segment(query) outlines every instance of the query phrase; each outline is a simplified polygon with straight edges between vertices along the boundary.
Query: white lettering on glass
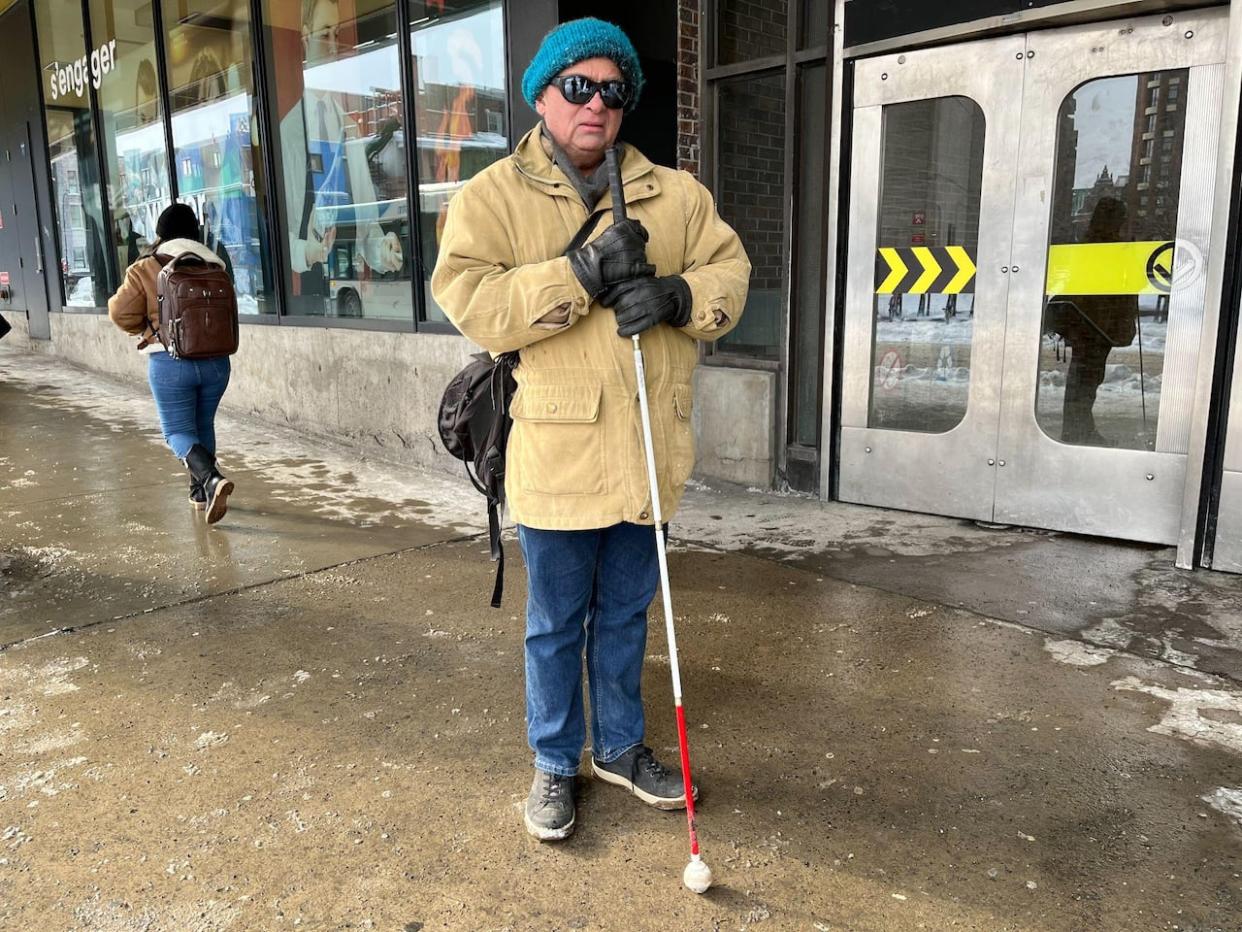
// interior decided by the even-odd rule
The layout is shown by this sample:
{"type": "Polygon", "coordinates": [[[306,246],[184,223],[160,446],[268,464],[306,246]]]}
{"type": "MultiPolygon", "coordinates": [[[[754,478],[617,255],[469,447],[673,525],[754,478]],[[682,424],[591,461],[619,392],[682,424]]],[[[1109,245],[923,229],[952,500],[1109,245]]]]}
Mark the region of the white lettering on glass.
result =
{"type": "Polygon", "coordinates": [[[53,100],[68,94],[72,88],[76,96],[80,97],[84,94],[88,79],[95,90],[100,88],[103,77],[113,71],[117,63],[116,50],[116,40],[113,39],[72,63],[61,66],[58,62],[49,77],[51,96],[53,100]]]}

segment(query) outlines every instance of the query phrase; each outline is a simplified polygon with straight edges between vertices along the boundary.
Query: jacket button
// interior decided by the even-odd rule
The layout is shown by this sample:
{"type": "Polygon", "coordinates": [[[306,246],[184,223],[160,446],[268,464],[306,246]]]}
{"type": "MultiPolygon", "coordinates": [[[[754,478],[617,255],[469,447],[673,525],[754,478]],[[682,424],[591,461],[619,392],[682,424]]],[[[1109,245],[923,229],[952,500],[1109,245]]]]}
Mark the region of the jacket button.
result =
{"type": "Polygon", "coordinates": [[[548,413],[555,413],[557,410],[557,405],[554,403],[548,403],[547,408],[548,413]]]}
{"type": "Polygon", "coordinates": [[[639,514],[640,519],[644,520],[648,519],[649,515],[648,512],[644,511],[639,514]]]}

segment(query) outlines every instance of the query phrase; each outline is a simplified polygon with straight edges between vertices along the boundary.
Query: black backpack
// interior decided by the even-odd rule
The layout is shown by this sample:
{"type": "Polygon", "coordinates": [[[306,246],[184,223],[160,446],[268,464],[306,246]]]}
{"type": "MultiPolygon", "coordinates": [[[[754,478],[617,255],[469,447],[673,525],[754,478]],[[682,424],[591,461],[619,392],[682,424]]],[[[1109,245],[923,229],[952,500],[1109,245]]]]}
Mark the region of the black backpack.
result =
{"type": "MultiPolygon", "coordinates": [[[[465,463],[467,474],[475,488],[487,498],[491,560],[498,564],[491,602],[493,608],[500,607],[504,577],[504,554],[501,539],[501,511],[504,505],[504,489],[507,439],[512,425],[509,406],[517,387],[514,372],[520,360],[519,351],[500,354],[494,360],[486,351],[473,355],[470,362],[451,379],[442,397],[438,412],[438,427],[441,440],[447,452],[465,463]]],[[[565,251],[569,252],[583,244],[605,212],[599,211],[592,214],[575,235],[565,251]]]]}
{"type": "Polygon", "coordinates": [[[505,451],[512,422],[508,407],[517,386],[513,373],[519,358],[517,352],[505,353],[493,360],[487,352],[472,355],[472,361],[452,378],[445,391],[439,407],[438,422],[440,437],[447,452],[465,462],[467,474],[474,487],[487,498],[491,557],[498,565],[491,606],[499,608],[503,586],[504,557],[501,543],[500,511],[504,503],[505,451]]]}

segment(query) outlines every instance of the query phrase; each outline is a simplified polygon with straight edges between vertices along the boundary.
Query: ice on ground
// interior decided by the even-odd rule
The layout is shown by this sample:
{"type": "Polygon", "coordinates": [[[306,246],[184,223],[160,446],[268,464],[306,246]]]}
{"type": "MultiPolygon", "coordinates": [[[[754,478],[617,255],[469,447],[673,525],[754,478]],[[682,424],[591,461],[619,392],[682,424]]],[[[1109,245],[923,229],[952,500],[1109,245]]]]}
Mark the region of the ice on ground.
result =
{"type": "Polygon", "coordinates": [[[1239,827],[1242,827],[1242,789],[1221,787],[1200,798],[1210,806],[1238,823],[1239,827]]]}
{"type": "Polygon", "coordinates": [[[1208,711],[1242,714],[1242,693],[1220,690],[1179,688],[1171,689],[1144,682],[1133,676],[1112,682],[1114,689],[1141,692],[1163,700],[1170,704],[1160,723],[1149,727],[1150,732],[1183,738],[1197,744],[1224,750],[1242,755],[1242,724],[1205,717],[1201,712],[1208,711]]]}
{"type": "Polygon", "coordinates": [[[1064,640],[1046,639],[1044,647],[1057,661],[1075,666],[1086,667],[1099,665],[1104,663],[1114,656],[1114,651],[1104,648],[1096,647],[1073,640],[1064,640]]]}
{"type": "MultiPolygon", "coordinates": [[[[465,477],[373,462],[358,450],[322,437],[310,437],[292,430],[258,422],[225,409],[217,416],[217,433],[222,439],[221,465],[227,470],[256,470],[271,483],[271,495],[300,507],[309,506],[325,517],[366,525],[391,520],[435,525],[470,534],[486,529],[486,511],[481,498],[465,477]],[[377,501],[389,507],[376,510],[377,501]]],[[[0,356],[0,375],[8,382],[30,384],[30,403],[72,408],[110,426],[145,432],[151,444],[165,448],[154,404],[149,392],[96,373],[63,366],[32,368],[13,357],[0,356]]],[[[170,470],[177,464],[169,453],[170,470]]],[[[48,555],[62,558],[68,554],[48,555]]]]}

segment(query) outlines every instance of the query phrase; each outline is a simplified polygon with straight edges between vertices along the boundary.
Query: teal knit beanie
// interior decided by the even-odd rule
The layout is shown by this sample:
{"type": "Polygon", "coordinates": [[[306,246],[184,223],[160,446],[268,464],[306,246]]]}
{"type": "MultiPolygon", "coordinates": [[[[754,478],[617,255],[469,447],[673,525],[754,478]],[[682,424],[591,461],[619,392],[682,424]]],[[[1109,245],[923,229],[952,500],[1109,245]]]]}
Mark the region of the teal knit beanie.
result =
{"type": "Polygon", "coordinates": [[[536,99],[558,73],[576,63],[594,57],[610,58],[616,64],[633,89],[632,96],[625,109],[628,113],[636,107],[644,82],[643,74],[636,51],[626,34],[616,25],[594,18],[582,18],[558,25],[545,36],[537,53],[524,73],[521,92],[529,106],[535,109],[536,99]]]}

